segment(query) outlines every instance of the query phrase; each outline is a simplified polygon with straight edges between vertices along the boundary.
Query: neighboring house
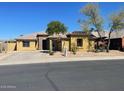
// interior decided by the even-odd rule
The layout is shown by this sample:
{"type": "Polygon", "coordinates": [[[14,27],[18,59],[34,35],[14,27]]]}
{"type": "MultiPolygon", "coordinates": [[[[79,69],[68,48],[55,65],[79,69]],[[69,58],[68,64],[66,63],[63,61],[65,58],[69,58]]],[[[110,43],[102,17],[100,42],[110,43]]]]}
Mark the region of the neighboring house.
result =
{"type": "Polygon", "coordinates": [[[110,49],[113,50],[124,50],[124,28],[123,30],[117,31],[115,31],[111,33],[110,42],[110,49]]]}
{"type": "MultiPolygon", "coordinates": [[[[108,37],[108,32],[106,31],[101,31],[99,32],[102,38],[104,37],[108,37]]],[[[91,34],[92,34],[97,38],[99,38],[100,37],[97,31],[92,31],[91,34]]]]}
{"type": "MultiPolygon", "coordinates": [[[[88,36],[85,32],[79,31],[75,31],[75,32],[64,34],[54,35],[56,34],[52,35],[48,35],[48,34],[44,32],[34,33],[27,35],[22,35],[18,37],[15,40],[17,41],[7,41],[8,46],[8,50],[10,51],[14,50],[19,51],[28,51],[41,50],[45,51],[43,50],[49,50],[50,48],[50,43],[52,43],[52,50],[55,51],[63,51],[64,49],[68,49],[66,50],[71,51],[74,44],[75,44],[78,50],[81,51],[87,51],[89,48],[89,43],[88,43],[89,41],[88,36]]],[[[90,49],[94,50],[94,39],[91,37],[95,35],[91,35],[90,42],[91,42],[90,49]]]]}
{"type": "MultiPolygon", "coordinates": [[[[124,50],[124,29],[118,31],[114,31],[111,33],[110,42],[110,50],[124,50]]],[[[102,32],[104,31],[100,32],[100,33],[102,37],[105,41],[106,45],[108,40],[108,36],[109,32],[106,31],[102,32]]],[[[97,32],[92,32],[92,34],[96,37],[95,40],[97,43],[97,45],[100,39],[99,36],[97,32]]]]}
{"type": "Polygon", "coordinates": [[[94,32],[90,32],[96,37],[94,38],[95,44],[95,49],[98,50],[103,50],[107,48],[107,41],[106,40],[108,36],[108,32],[106,31],[100,31],[98,35],[98,32],[96,31],[92,31],[94,32]],[[99,36],[100,33],[101,37],[99,36]]]}

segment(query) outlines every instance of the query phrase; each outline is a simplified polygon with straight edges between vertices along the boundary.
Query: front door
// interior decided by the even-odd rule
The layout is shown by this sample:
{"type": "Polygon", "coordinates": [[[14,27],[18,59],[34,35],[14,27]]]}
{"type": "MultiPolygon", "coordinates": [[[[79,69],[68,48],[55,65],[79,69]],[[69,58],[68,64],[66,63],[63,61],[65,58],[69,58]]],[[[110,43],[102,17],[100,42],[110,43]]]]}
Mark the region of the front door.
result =
{"type": "Polygon", "coordinates": [[[48,40],[43,40],[42,44],[43,50],[48,50],[48,40]]]}

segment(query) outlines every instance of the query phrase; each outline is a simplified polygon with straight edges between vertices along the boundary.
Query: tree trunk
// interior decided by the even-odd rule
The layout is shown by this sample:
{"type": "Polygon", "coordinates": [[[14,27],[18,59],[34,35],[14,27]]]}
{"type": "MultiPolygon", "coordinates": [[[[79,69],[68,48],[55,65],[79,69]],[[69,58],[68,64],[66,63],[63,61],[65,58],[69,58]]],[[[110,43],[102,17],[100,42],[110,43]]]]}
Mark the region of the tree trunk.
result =
{"type": "Polygon", "coordinates": [[[99,36],[101,40],[102,38],[102,37],[99,31],[97,31],[97,32],[99,36]]]}
{"type": "Polygon", "coordinates": [[[110,36],[108,39],[107,50],[107,52],[109,52],[110,42],[110,36]]]}
{"type": "Polygon", "coordinates": [[[108,42],[107,46],[107,50],[105,51],[109,52],[110,45],[111,41],[110,43],[110,37],[113,30],[111,29],[109,33],[108,42]]]}

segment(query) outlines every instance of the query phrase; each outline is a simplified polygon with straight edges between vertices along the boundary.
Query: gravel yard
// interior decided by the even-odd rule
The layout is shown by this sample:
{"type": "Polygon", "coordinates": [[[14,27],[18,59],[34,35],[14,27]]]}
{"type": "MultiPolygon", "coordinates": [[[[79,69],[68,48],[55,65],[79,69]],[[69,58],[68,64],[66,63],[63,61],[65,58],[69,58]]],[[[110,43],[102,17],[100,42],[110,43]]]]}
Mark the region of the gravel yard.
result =
{"type": "Polygon", "coordinates": [[[31,51],[29,52],[16,52],[4,54],[0,54],[0,57],[1,55],[4,57],[1,57],[0,61],[1,64],[0,65],[5,64],[18,64],[33,63],[38,63],[36,62],[40,63],[53,62],[57,62],[55,61],[59,62],[62,61],[60,62],[68,61],[89,60],[93,60],[98,59],[100,58],[104,60],[104,58],[108,58],[112,59],[121,57],[120,58],[120,59],[124,59],[124,52],[114,51],[110,51],[110,53],[102,52],[97,53],[91,52],[77,52],[77,53],[75,56],[72,52],[68,52],[68,53],[67,57],[63,56],[63,53],[59,52],[55,52],[54,55],[50,56],[48,53],[44,53],[39,51],[31,51]]]}

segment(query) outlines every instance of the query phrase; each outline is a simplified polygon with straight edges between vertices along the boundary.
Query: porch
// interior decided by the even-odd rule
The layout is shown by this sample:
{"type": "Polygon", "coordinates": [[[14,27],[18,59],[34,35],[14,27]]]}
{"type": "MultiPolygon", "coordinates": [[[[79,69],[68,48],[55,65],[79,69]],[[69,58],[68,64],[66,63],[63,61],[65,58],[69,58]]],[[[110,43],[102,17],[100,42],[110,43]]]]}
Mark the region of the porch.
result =
{"type": "Polygon", "coordinates": [[[40,40],[39,45],[40,43],[40,46],[38,50],[45,51],[49,51],[51,49],[53,51],[63,51],[63,49],[67,48],[65,49],[69,50],[69,40],[64,38],[65,39],[59,38],[61,39],[55,38],[47,38],[45,39],[40,40]]]}

